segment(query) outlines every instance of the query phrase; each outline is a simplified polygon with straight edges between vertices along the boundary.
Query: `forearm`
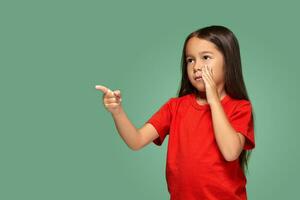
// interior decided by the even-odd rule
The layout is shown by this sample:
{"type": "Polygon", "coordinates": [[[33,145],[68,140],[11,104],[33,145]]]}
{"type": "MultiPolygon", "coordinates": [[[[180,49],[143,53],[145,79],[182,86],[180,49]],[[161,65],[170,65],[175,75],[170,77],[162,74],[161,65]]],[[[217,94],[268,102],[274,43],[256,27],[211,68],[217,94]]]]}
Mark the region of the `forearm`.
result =
{"type": "Polygon", "coordinates": [[[235,130],[231,125],[222,106],[221,102],[217,101],[210,105],[211,109],[212,118],[214,131],[216,140],[217,143],[221,152],[226,160],[229,161],[234,160],[237,156],[238,151],[240,148],[240,140],[238,135],[235,130]]]}
{"type": "Polygon", "coordinates": [[[119,134],[124,141],[127,145],[127,146],[133,150],[137,149],[138,135],[138,131],[128,118],[125,112],[121,106],[120,112],[119,112],[116,114],[112,114],[113,119],[115,123],[116,128],[119,134]]]}

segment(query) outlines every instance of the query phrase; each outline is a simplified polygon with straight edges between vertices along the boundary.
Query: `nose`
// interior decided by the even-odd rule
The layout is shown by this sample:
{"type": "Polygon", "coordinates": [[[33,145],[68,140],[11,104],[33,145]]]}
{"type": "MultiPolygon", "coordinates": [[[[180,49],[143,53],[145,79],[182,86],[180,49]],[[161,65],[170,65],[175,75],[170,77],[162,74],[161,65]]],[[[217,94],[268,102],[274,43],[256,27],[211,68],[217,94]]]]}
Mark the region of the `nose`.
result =
{"type": "Polygon", "coordinates": [[[197,70],[202,71],[203,65],[201,64],[199,65],[195,65],[194,68],[194,72],[195,72],[199,71],[197,70]]]}

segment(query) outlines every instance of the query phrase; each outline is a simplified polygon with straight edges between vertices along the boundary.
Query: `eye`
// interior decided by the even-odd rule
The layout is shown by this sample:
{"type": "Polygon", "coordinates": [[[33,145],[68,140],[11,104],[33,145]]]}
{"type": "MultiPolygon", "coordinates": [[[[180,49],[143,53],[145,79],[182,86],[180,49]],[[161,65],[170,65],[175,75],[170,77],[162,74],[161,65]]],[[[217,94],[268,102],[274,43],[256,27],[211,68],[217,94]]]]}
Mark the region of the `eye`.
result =
{"type": "Polygon", "coordinates": [[[194,59],[189,58],[185,61],[188,63],[192,60],[194,59]]]}
{"type": "Polygon", "coordinates": [[[207,59],[205,58],[209,58],[210,60],[211,57],[207,55],[203,56],[203,57],[206,61],[207,59]]]}

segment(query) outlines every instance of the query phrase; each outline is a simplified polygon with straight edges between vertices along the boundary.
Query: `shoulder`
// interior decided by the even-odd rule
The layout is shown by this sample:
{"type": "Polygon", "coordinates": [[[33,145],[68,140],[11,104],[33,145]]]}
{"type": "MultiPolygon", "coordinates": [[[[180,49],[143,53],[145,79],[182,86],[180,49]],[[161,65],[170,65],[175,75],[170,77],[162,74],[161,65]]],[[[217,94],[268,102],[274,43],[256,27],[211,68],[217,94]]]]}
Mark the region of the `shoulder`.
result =
{"type": "Polygon", "coordinates": [[[168,100],[168,101],[171,105],[176,106],[177,104],[177,106],[183,103],[186,103],[190,101],[191,95],[192,94],[188,94],[178,97],[170,97],[168,100]]]}
{"type": "Polygon", "coordinates": [[[169,97],[168,99],[165,103],[166,106],[172,111],[179,110],[177,109],[182,108],[188,106],[190,102],[190,94],[186,94],[186,95],[178,97],[178,96],[169,97]]]}
{"type": "Polygon", "coordinates": [[[235,99],[231,97],[230,98],[230,99],[227,104],[227,109],[233,112],[244,110],[245,111],[252,111],[252,104],[250,100],[244,99],[235,99]]]}

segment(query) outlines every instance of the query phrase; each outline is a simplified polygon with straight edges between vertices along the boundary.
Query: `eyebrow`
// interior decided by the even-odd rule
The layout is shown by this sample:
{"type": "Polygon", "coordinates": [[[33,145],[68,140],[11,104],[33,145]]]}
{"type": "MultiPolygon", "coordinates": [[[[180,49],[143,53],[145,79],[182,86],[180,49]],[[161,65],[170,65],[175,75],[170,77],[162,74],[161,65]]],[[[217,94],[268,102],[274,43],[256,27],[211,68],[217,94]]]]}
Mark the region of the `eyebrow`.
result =
{"type": "MultiPolygon", "coordinates": [[[[201,54],[208,53],[213,54],[213,52],[209,51],[203,51],[198,53],[200,54],[203,53],[201,54]]],[[[190,54],[186,54],[186,56],[190,56],[190,54]]]]}

